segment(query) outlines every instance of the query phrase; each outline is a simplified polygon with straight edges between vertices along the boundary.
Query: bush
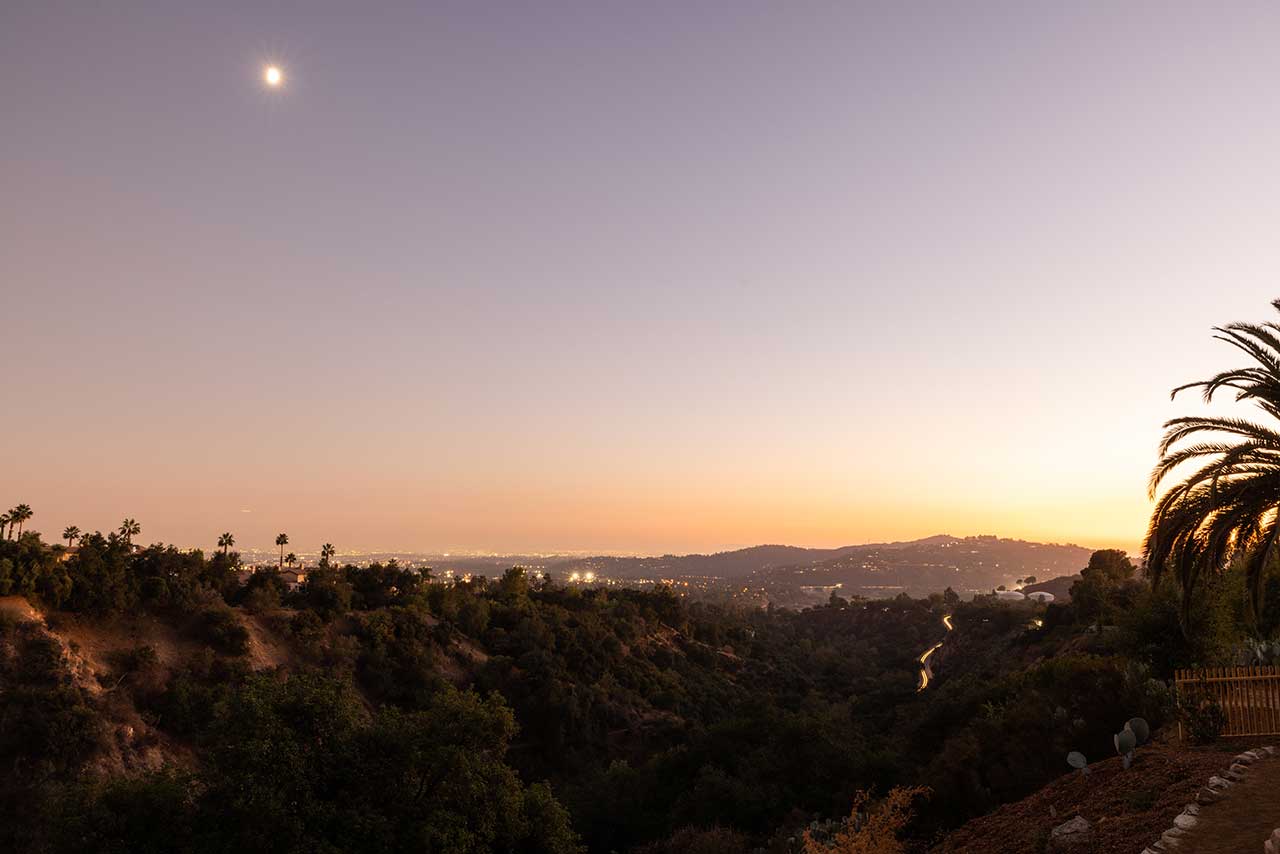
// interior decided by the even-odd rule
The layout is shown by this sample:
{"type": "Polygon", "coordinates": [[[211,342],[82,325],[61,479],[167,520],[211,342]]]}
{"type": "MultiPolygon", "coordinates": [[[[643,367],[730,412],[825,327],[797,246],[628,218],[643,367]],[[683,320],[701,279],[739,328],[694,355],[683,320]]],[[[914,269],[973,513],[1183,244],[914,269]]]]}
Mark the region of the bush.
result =
{"type": "Polygon", "coordinates": [[[880,804],[872,808],[870,795],[862,790],[855,794],[847,825],[835,834],[829,844],[818,840],[809,832],[804,833],[804,854],[898,854],[906,850],[897,838],[913,817],[912,803],[917,797],[927,798],[931,792],[926,787],[894,788],[880,804]]]}
{"type": "Polygon", "coordinates": [[[225,608],[212,608],[202,612],[197,619],[196,635],[216,650],[227,655],[240,656],[248,652],[249,634],[233,611],[225,608]]]}
{"type": "Polygon", "coordinates": [[[1180,717],[1188,733],[1196,743],[1207,744],[1217,740],[1226,726],[1226,715],[1221,705],[1208,689],[1207,683],[1202,683],[1189,691],[1184,697],[1180,697],[1179,710],[1180,717]]]}
{"type": "Polygon", "coordinates": [[[647,845],[637,849],[637,854],[739,854],[750,849],[747,838],[741,834],[729,829],[717,826],[708,829],[686,828],[677,831],[665,840],[647,845]]]}
{"type": "Polygon", "coordinates": [[[313,610],[304,610],[296,613],[289,621],[289,632],[299,643],[308,648],[316,648],[325,635],[324,620],[313,610]]]}
{"type": "Polygon", "coordinates": [[[117,671],[123,674],[146,672],[156,667],[159,661],[157,652],[153,646],[145,644],[136,646],[127,650],[118,650],[112,653],[109,657],[112,664],[117,671]]]}

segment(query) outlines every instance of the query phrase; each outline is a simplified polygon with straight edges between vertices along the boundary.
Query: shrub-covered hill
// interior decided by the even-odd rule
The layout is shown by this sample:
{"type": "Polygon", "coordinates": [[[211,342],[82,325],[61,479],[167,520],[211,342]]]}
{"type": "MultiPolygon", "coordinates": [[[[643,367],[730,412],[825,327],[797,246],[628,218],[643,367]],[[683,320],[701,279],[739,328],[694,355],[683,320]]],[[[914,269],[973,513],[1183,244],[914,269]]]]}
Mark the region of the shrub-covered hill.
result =
{"type": "Polygon", "coordinates": [[[20,594],[43,612],[48,628],[3,619],[14,649],[0,695],[0,760],[13,770],[0,791],[6,813],[21,817],[0,830],[12,850],[481,851],[663,851],[701,834],[777,851],[808,821],[845,815],[856,791],[919,783],[948,794],[926,803],[914,832],[928,836],[1029,793],[1066,770],[1061,757],[1074,748],[1102,756],[1111,733],[1133,713],[1161,722],[1168,693],[1134,660],[1098,653],[1063,613],[1034,627],[1043,609],[948,598],[832,601],[803,611],[743,609],[690,602],[671,592],[566,588],[533,580],[517,568],[496,579],[444,584],[392,564],[319,568],[294,592],[273,571],[260,571],[240,584],[235,553],[204,555],[158,546],[137,550],[115,537],[89,536],[71,556],[29,534],[0,544],[0,594],[20,594]],[[945,638],[928,691],[916,694],[919,654],[945,638]],[[176,817],[160,838],[144,818],[160,808],[176,817]],[[49,651],[35,671],[25,662],[43,643],[49,651]],[[953,613],[953,634],[940,620],[953,613]]]}

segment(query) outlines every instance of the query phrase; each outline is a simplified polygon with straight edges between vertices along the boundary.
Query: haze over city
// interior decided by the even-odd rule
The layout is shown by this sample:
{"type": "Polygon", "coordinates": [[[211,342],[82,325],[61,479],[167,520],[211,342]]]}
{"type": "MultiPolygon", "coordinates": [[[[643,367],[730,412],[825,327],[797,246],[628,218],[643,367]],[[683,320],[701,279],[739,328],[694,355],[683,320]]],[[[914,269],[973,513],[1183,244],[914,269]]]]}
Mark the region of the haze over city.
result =
{"type": "Polygon", "coordinates": [[[1274,105],[1277,7],[1260,4],[955,4],[916,16],[893,4],[639,4],[553,3],[494,11],[469,4],[289,5],[97,5],[15,2],[0,9],[0,114],[11,117],[0,140],[0,275],[9,319],[2,344],[9,400],[4,485],[40,510],[37,529],[112,529],[125,515],[144,521],[144,539],[208,548],[223,529],[262,549],[283,529],[299,544],[413,550],[686,552],[778,541],[813,546],[978,533],[1136,550],[1152,506],[1145,491],[1162,422],[1195,406],[1167,392],[1232,358],[1208,327],[1258,315],[1276,294],[1279,124],[1274,105]]]}

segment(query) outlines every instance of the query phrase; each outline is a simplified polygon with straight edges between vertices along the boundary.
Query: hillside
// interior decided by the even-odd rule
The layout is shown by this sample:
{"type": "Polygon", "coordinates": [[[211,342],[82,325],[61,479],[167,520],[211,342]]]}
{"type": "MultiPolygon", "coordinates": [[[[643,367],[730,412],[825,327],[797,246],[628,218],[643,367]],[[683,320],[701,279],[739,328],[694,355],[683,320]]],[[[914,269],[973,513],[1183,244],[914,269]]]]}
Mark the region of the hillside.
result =
{"type": "Polygon", "coordinates": [[[912,542],[850,547],[841,554],[810,563],[757,570],[751,577],[751,583],[760,585],[772,600],[789,604],[814,603],[826,597],[831,589],[838,588],[843,595],[859,595],[875,598],[907,593],[916,597],[950,588],[965,598],[990,591],[1000,585],[1013,586],[1017,580],[1030,576],[1040,578],[1078,571],[1089,559],[1090,551],[1080,546],[1037,543],[986,536],[959,538],[940,536],[912,542]]]}
{"type": "Polygon", "coordinates": [[[1025,595],[1034,592],[1046,592],[1055,596],[1054,601],[1060,604],[1065,604],[1071,601],[1070,591],[1073,584],[1081,580],[1081,576],[1077,573],[1070,575],[1060,576],[1023,586],[1021,590],[1025,595]]]}
{"type": "MultiPolygon", "coordinates": [[[[563,585],[513,567],[497,579],[436,580],[394,564],[314,568],[295,590],[273,569],[241,575],[235,552],[204,555],[158,545],[137,550],[118,537],[86,536],[72,555],[29,534],[0,544],[0,648],[0,764],[16,771],[0,782],[0,808],[22,820],[0,827],[0,849],[42,852],[173,850],[139,843],[157,809],[173,814],[181,850],[406,850],[395,839],[469,831],[465,844],[436,839],[440,851],[671,854],[722,832],[735,840],[728,850],[783,853],[802,828],[846,816],[856,792],[922,785],[947,795],[923,802],[910,833],[925,841],[1028,796],[1068,773],[1062,757],[1074,750],[1105,757],[1123,721],[1140,715],[1158,729],[1173,717],[1166,669],[1202,653],[1177,644],[1176,606],[1126,575],[1124,555],[1103,553],[1119,580],[1097,603],[1124,619],[1123,632],[1088,633],[1095,611],[976,597],[827,598],[804,610],[697,601],[661,584],[645,589],[563,585]],[[445,780],[451,790],[406,804],[402,792],[445,780]],[[919,656],[934,647],[927,690],[919,693],[919,656]],[[125,811],[119,822],[84,822],[125,811]]],[[[1016,541],[936,539],[876,549],[875,559],[914,561],[941,549],[960,562],[1042,550],[1016,541]]]]}
{"type": "Polygon", "coordinates": [[[742,549],[711,554],[668,555],[651,557],[603,556],[576,558],[553,564],[548,569],[556,577],[563,577],[574,572],[593,572],[597,575],[623,579],[654,579],[684,577],[710,577],[726,579],[740,579],[753,573],[771,568],[809,564],[851,553],[865,547],[852,546],[830,549],[807,548],[783,545],[762,545],[742,549]]]}
{"type": "Polygon", "coordinates": [[[1076,572],[1087,562],[1090,551],[1080,546],[1037,543],[986,536],[960,538],[938,535],[912,541],[853,545],[828,550],[778,545],[766,545],[708,555],[645,557],[594,557],[574,559],[551,565],[548,570],[557,578],[590,572],[601,578],[650,580],[692,578],[747,580],[770,593],[770,600],[791,605],[824,598],[830,588],[839,585],[843,591],[876,597],[904,592],[921,595],[951,587],[961,593],[985,592],[1029,575],[1041,578],[1066,572],[1076,572]]]}
{"type": "MultiPolygon", "coordinates": [[[[1233,754],[1257,745],[1240,742],[1219,748],[1188,748],[1162,744],[1140,750],[1132,768],[1124,771],[1119,756],[1091,764],[1088,778],[1074,772],[1063,776],[1027,797],[972,820],[944,837],[931,851],[935,854],[1043,854],[1052,829],[1078,815],[1091,822],[1095,842],[1090,854],[1136,854],[1157,841],[1187,804],[1196,802],[1196,795],[1213,775],[1221,773],[1233,754]]],[[[1256,838],[1259,851],[1264,834],[1256,838]]]]}

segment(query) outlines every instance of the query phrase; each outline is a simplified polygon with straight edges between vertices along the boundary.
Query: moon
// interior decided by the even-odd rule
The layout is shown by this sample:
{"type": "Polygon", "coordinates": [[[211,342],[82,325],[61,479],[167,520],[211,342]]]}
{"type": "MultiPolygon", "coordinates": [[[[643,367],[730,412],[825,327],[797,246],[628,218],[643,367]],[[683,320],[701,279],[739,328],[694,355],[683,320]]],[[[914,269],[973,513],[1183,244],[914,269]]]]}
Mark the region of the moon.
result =
{"type": "Polygon", "coordinates": [[[273,65],[269,65],[264,69],[263,80],[268,87],[277,88],[283,84],[284,80],[284,74],[280,67],[273,65]]]}

